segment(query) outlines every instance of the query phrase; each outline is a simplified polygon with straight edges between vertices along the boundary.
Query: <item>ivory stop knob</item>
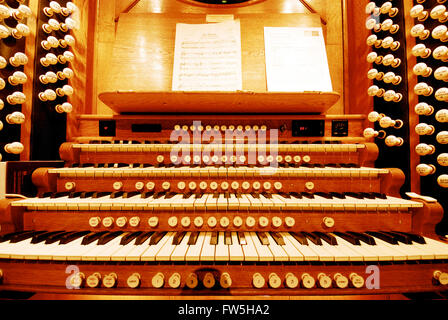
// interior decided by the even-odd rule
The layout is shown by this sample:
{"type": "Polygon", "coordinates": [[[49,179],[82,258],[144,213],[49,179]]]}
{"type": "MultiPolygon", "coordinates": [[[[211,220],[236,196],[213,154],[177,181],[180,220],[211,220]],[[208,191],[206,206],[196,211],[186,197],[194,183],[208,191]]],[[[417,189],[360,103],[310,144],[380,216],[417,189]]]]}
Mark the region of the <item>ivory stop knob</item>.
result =
{"type": "Polygon", "coordinates": [[[178,223],[178,218],[174,216],[172,216],[168,218],[168,225],[171,227],[176,227],[178,223]]]}
{"type": "Polygon", "coordinates": [[[107,288],[112,288],[116,286],[118,277],[116,273],[111,273],[107,275],[103,278],[103,285],[107,288]]]}
{"type": "Polygon", "coordinates": [[[133,216],[135,217],[131,217],[129,220],[129,225],[132,227],[137,227],[140,223],[140,218],[137,216],[133,216]]]}
{"type": "Polygon", "coordinates": [[[447,285],[448,283],[448,273],[442,272],[438,270],[433,273],[434,280],[435,279],[442,285],[447,285]]]}
{"type": "Polygon", "coordinates": [[[188,217],[182,217],[181,220],[181,225],[185,228],[189,227],[191,223],[191,219],[188,217]]]}
{"type": "Polygon", "coordinates": [[[256,219],[254,217],[250,216],[246,218],[246,225],[249,227],[254,227],[256,223],[256,219]]]}
{"type": "Polygon", "coordinates": [[[86,282],[87,286],[91,288],[97,288],[100,284],[101,278],[101,274],[97,272],[95,272],[87,277],[86,282]]]}
{"type": "Polygon", "coordinates": [[[299,284],[299,279],[293,274],[291,273],[287,273],[285,277],[285,283],[287,287],[292,289],[296,288],[299,284]]]}
{"type": "Polygon", "coordinates": [[[271,273],[270,275],[269,273],[268,282],[270,287],[276,289],[280,287],[282,283],[281,278],[275,273],[271,273]]]}
{"type": "Polygon", "coordinates": [[[174,289],[179,287],[181,283],[181,275],[179,273],[175,273],[171,275],[168,281],[169,286],[174,289]]]}
{"type": "Polygon", "coordinates": [[[306,273],[303,273],[301,277],[302,286],[305,288],[310,289],[314,287],[315,285],[315,280],[310,274],[306,273]]]}
{"type": "Polygon", "coordinates": [[[295,224],[295,219],[292,217],[286,217],[285,220],[285,225],[290,228],[292,228],[295,224]]]}
{"type": "Polygon", "coordinates": [[[207,225],[212,228],[216,227],[217,223],[217,221],[216,217],[209,217],[207,220],[207,225]]]}
{"type": "Polygon", "coordinates": [[[153,287],[158,288],[159,288],[163,287],[164,283],[164,277],[163,273],[160,272],[153,276],[153,277],[151,281],[153,287]]]}
{"type": "Polygon", "coordinates": [[[148,219],[148,225],[153,228],[157,227],[157,226],[159,222],[159,221],[158,217],[154,216],[148,219]]]}
{"type": "Polygon", "coordinates": [[[358,288],[362,288],[364,285],[364,278],[355,273],[351,273],[349,277],[351,282],[353,286],[353,287],[358,288]]]}
{"type": "Polygon", "coordinates": [[[323,220],[323,225],[328,228],[330,228],[334,227],[335,223],[335,222],[334,218],[330,217],[324,217],[323,220]]]}
{"type": "Polygon", "coordinates": [[[204,221],[202,217],[196,217],[193,222],[196,227],[199,228],[203,226],[204,221]]]}
{"type": "Polygon", "coordinates": [[[282,224],[282,219],[279,217],[276,216],[272,218],[272,226],[275,228],[279,228],[282,224]]]}
{"type": "Polygon", "coordinates": [[[229,274],[230,273],[225,272],[221,274],[220,281],[220,286],[225,289],[230,288],[232,284],[232,280],[229,274]]]}
{"type": "Polygon", "coordinates": [[[255,288],[261,288],[265,286],[265,280],[261,274],[259,273],[255,273],[253,276],[252,283],[255,288]]]}
{"type": "Polygon", "coordinates": [[[205,287],[209,289],[210,289],[214,287],[216,282],[214,277],[212,273],[208,272],[204,275],[204,277],[202,281],[204,286],[205,287]]]}
{"type": "Polygon", "coordinates": [[[136,273],[134,273],[128,277],[127,282],[128,287],[134,289],[139,287],[141,283],[141,278],[140,274],[136,273]]]}
{"type": "Polygon", "coordinates": [[[440,175],[437,179],[437,181],[439,185],[440,186],[444,188],[448,188],[448,175],[446,174],[442,174],[444,175],[440,175]]]}
{"type": "Polygon", "coordinates": [[[343,289],[348,287],[349,282],[348,278],[339,273],[336,273],[334,276],[334,280],[337,287],[343,289]]]}
{"type": "Polygon", "coordinates": [[[101,221],[100,217],[91,217],[89,220],[89,226],[93,228],[99,227],[97,226],[99,225],[101,221]]]}
{"type": "Polygon", "coordinates": [[[320,273],[317,278],[319,283],[319,286],[322,288],[326,289],[331,287],[332,283],[332,282],[331,278],[327,275],[323,273],[320,273]]]}
{"type": "Polygon", "coordinates": [[[114,218],[112,217],[105,217],[102,221],[103,226],[107,228],[108,228],[112,226],[114,222],[114,218]]]}
{"type": "Polygon", "coordinates": [[[243,219],[241,217],[237,216],[235,216],[233,220],[233,225],[236,227],[241,227],[243,224],[243,219]]]}
{"type": "Polygon", "coordinates": [[[198,278],[196,274],[195,273],[191,273],[187,276],[186,281],[186,283],[185,283],[188,288],[193,289],[197,287],[198,283],[198,278]]]}
{"type": "Polygon", "coordinates": [[[116,224],[117,226],[121,228],[123,228],[127,223],[127,218],[123,216],[118,218],[117,217],[116,224]]]}
{"type": "Polygon", "coordinates": [[[81,272],[79,272],[75,274],[70,278],[70,284],[75,288],[81,288],[83,284],[85,279],[85,275],[81,272]]]}

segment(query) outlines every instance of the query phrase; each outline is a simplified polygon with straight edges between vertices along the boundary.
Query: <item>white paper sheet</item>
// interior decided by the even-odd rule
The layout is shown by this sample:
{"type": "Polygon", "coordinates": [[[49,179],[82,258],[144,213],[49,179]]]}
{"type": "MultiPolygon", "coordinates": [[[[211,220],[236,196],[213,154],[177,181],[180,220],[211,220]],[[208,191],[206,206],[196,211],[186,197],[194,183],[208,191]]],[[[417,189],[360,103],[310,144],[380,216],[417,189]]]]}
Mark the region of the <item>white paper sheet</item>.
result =
{"type": "Polygon", "coordinates": [[[265,27],[264,31],[265,39],[266,70],[267,76],[267,87],[268,91],[285,92],[294,92],[315,91],[332,92],[332,86],[322,29],[318,28],[286,27],[265,27]]]}
{"type": "Polygon", "coordinates": [[[219,23],[201,24],[176,24],[175,53],[173,71],[172,91],[233,91],[242,90],[241,43],[240,20],[232,20],[219,23]]]}

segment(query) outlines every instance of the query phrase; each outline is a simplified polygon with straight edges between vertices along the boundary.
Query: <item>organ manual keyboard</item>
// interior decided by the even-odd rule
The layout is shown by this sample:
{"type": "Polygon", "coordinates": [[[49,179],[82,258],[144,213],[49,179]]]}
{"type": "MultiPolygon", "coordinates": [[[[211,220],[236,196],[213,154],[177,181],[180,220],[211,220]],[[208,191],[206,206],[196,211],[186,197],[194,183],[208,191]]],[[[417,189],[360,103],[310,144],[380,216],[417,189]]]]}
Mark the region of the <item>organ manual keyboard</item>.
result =
{"type": "MultiPolygon", "coordinates": [[[[30,139],[21,138],[21,157],[48,162],[33,162],[26,171],[36,191],[24,194],[19,187],[21,174],[13,174],[18,163],[8,162],[0,166],[7,183],[0,185],[0,291],[99,295],[194,296],[338,296],[443,293],[448,290],[448,241],[437,230],[445,214],[440,193],[421,192],[415,180],[418,171],[429,176],[445,172],[430,161],[433,154],[443,163],[442,146],[426,138],[441,128],[427,119],[418,134],[410,124],[409,110],[426,117],[437,113],[441,124],[445,117],[433,101],[410,104],[416,99],[405,53],[415,46],[405,43],[404,34],[412,29],[403,24],[403,1],[357,5],[353,2],[324,1],[328,12],[345,12],[344,22],[336,15],[321,16],[306,1],[286,0],[215,1],[211,0],[135,1],[123,14],[115,16],[126,1],[117,1],[113,7],[102,2],[30,0],[33,8],[40,7],[35,43],[35,71],[32,90],[25,88],[32,98],[33,114],[24,106],[23,128],[34,128],[30,139]],[[242,88],[234,91],[173,91],[177,24],[207,24],[224,22],[239,30],[242,88]],[[325,57],[323,73],[331,75],[332,90],[268,91],[272,79],[266,70],[308,42],[274,43],[265,28],[281,31],[307,28],[303,35],[329,44],[313,53],[325,57]],[[267,60],[269,44],[279,49],[282,59],[267,60]],[[426,158],[420,167],[409,155],[413,149],[426,158]],[[108,34],[103,38],[94,34],[99,30],[108,34]],[[367,27],[367,34],[360,32],[358,26],[367,27]],[[358,53],[361,47],[372,52],[358,53]],[[116,26],[106,24],[116,18],[116,26]]],[[[301,77],[293,78],[305,86],[317,79],[324,79],[300,70],[301,77]]],[[[293,58],[290,66],[308,67],[316,61],[293,58]]],[[[428,80],[421,92],[435,95],[438,87],[428,80]]],[[[426,77],[435,66],[428,63],[417,74],[426,77]]],[[[429,45],[413,50],[422,57],[432,50],[429,45]]],[[[424,37],[431,29],[414,28],[412,33],[424,37]]]]}
{"type": "MultiPolygon", "coordinates": [[[[225,120],[201,115],[202,128],[195,128],[177,116],[112,116],[107,121],[115,121],[117,127],[128,128],[143,121],[161,126],[160,133],[134,133],[125,129],[113,137],[82,137],[61,146],[61,156],[66,162],[65,168],[40,168],[33,172],[33,181],[39,190],[37,196],[24,199],[4,200],[10,204],[2,212],[2,235],[0,239],[0,268],[2,272],[2,288],[60,292],[75,287],[84,293],[111,294],[191,295],[214,294],[236,295],[253,294],[286,295],[359,294],[388,293],[444,290],[447,283],[448,244],[439,240],[434,231],[435,225],[441,218],[442,209],[434,199],[413,194],[405,200],[398,194],[405,177],[401,171],[393,168],[375,168],[371,166],[378,152],[376,145],[362,138],[361,116],[297,116],[260,120],[243,116],[225,120]],[[215,136],[231,131],[237,138],[219,143],[179,144],[166,138],[171,127],[192,135],[195,130],[215,130],[215,136]],[[328,124],[345,120],[351,133],[344,137],[322,136],[294,137],[294,124],[306,120],[311,129],[322,121],[328,124]],[[284,125],[277,142],[251,145],[246,142],[249,131],[269,131],[279,127],[279,122],[284,125]],[[379,273],[380,283],[368,279],[372,270],[379,273]],[[251,151],[256,153],[255,162],[251,162],[251,151]],[[176,148],[187,150],[180,154],[176,148]]],[[[95,121],[90,117],[80,121],[95,121]]]]}

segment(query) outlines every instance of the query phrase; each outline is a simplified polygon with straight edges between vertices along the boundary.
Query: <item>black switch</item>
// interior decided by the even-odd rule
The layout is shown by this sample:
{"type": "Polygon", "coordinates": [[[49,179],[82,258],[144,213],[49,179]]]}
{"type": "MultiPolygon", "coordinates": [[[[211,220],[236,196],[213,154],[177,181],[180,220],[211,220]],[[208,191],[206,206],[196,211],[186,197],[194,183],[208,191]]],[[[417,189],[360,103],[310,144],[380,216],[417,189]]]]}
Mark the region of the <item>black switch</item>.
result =
{"type": "Polygon", "coordinates": [[[333,120],[332,123],[332,136],[335,137],[347,137],[348,135],[348,120],[333,120]]]}
{"type": "Polygon", "coordinates": [[[109,120],[105,121],[99,121],[99,136],[104,137],[112,137],[116,136],[116,122],[112,120],[109,120]]]}

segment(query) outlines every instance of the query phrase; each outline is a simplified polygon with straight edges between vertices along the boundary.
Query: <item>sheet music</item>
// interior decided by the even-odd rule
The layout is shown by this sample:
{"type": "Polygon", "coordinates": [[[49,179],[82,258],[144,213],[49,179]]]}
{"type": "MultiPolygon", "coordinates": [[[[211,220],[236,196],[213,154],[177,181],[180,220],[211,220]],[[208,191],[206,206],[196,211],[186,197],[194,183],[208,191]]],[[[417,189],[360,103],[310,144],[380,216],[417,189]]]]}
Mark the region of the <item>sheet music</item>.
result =
{"type": "Polygon", "coordinates": [[[267,84],[268,91],[287,92],[321,91],[328,92],[333,91],[326,52],[325,42],[323,37],[322,28],[280,27],[265,27],[264,31],[265,37],[265,48],[266,62],[267,84]]]}
{"type": "Polygon", "coordinates": [[[175,51],[172,88],[173,91],[231,91],[242,90],[242,75],[240,20],[232,20],[219,23],[201,24],[176,24],[176,30],[175,51]]]}

